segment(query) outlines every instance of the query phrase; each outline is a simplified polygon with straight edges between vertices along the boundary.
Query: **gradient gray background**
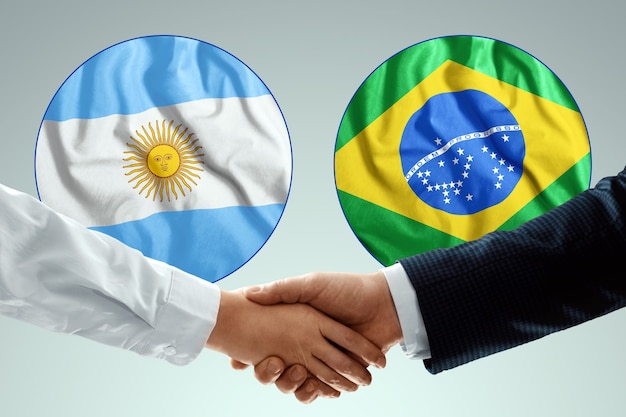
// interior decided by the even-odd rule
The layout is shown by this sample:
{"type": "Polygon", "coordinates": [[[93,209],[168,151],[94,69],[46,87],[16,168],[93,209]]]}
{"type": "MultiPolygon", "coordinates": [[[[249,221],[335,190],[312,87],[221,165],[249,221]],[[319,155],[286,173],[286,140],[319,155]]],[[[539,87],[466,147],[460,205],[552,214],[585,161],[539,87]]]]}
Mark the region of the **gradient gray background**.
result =
{"type": "MultiPolygon", "coordinates": [[[[270,88],[284,113],[292,140],[294,163],[292,190],[282,219],[269,241],[253,259],[218,285],[231,289],[316,270],[370,272],[381,267],[358,242],[345,221],[334,189],[333,154],[336,132],[346,106],[361,82],[381,63],[395,53],[418,42],[443,35],[470,34],[489,36],[516,45],[540,59],[561,78],[580,106],[592,144],[592,184],[602,177],[615,174],[626,165],[626,143],[622,137],[626,91],[624,83],[624,7],[620,2],[554,1],[321,1],[304,3],[291,1],[107,1],[9,2],[0,13],[0,108],[2,156],[0,166],[0,182],[34,195],[33,152],[40,121],[54,93],[69,74],[94,54],[111,45],[130,38],[154,34],[176,34],[200,39],[225,49],[250,66],[270,88]]],[[[225,356],[207,350],[190,366],[177,367],[77,337],[55,334],[12,319],[0,318],[0,416],[262,416],[283,415],[316,416],[362,415],[477,416],[623,416],[626,408],[626,338],[624,334],[626,315],[625,309],[577,327],[432,377],[419,361],[407,360],[397,346],[389,353],[387,370],[375,370],[373,384],[335,400],[322,399],[305,406],[271,386],[261,386],[250,371],[232,371],[225,356]]]]}

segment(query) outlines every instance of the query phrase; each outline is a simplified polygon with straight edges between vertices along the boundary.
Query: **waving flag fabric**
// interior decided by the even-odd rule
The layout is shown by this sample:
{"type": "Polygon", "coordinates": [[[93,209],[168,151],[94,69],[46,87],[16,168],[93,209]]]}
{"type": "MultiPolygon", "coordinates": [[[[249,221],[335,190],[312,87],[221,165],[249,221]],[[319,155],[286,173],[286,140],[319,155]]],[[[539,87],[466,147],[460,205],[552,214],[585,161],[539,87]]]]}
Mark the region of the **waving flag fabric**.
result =
{"type": "Polygon", "coordinates": [[[37,141],[35,163],[37,187],[40,199],[52,208],[73,218],[93,229],[113,236],[148,256],[168,263],[213,282],[225,277],[247,262],[265,243],[275,228],[284,210],[291,182],[292,156],[287,128],[277,103],[263,82],[243,63],[228,53],[212,45],[193,39],[174,36],[151,36],[124,41],[101,52],[84,63],[62,84],[45,113],[37,141]]]}
{"type": "Polygon", "coordinates": [[[553,72],[531,55],[509,44],[489,38],[470,36],[450,36],[430,40],[414,45],[394,55],[375,70],[361,85],[350,102],[341,122],[336,142],[335,157],[335,177],[338,196],[346,218],[357,237],[369,252],[384,265],[390,265],[398,259],[441,247],[447,247],[478,238],[491,231],[510,229],[564,202],[589,187],[590,178],[590,146],[583,118],[571,94],[553,72]]]}

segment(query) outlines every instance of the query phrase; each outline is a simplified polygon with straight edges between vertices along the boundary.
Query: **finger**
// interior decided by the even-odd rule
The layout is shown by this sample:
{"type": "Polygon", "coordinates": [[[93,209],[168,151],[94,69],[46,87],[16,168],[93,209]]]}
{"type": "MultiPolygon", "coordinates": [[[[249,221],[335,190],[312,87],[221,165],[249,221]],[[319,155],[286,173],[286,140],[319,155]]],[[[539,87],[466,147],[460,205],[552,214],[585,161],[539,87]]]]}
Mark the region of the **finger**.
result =
{"type": "Polygon", "coordinates": [[[302,387],[297,390],[294,394],[297,400],[305,404],[309,404],[315,400],[319,395],[318,385],[318,381],[312,379],[308,379],[302,386],[302,387]]]}
{"type": "Polygon", "coordinates": [[[325,365],[330,372],[323,369],[314,368],[309,364],[309,371],[316,376],[322,381],[334,388],[341,391],[355,391],[358,386],[365,386],[370,385],[372,378],[370,372],[360,363],[339,350],[335,349],[334,351],[326,350],[322,352],[316,353],[316,357],[325,365]]]}
{"type": "Polygon", "coordinates": [[[247,364],[243,363],[231,358],[230,361],[231,367],[236,370],[243,370],[248,368],[250,366],[247,364]]]}
{"type": "MultiPolygon", "coordinates": [[[[324,383],[311,377],[310,380],[315,380],[317,387],[318,397],[333,398],[338,398],[341,394],[341,392],[336,390],[324,383]]],[[[295,394],[298,396],[298,389],[295,394]]]]}
{"type": "Polygon", "coordinates": [[[283,393],[290,394],[288,393],[293,393],[297,390],[304,384],[308,377],[308,371],[303,365],[295,364],[288,367],[279,377],[275,382],[276,387],[283,393]]]}
{"type": "MultiPolygon", "coordinates": [[[[316,377],[322,382],[338,391],[343,391],[352,392],[357,390],[360,385],[369,385],[369,380],[371,380],[371,376],[363,378],[353,376],[348,373],[350,372],[341,371],[341,372],[328,366],[325,362],[314,355],[310,360],[307,365],[308,370],[310,374],[316,377]]],[[[337,349],[335,350],[341,353],[347,361],[358,363],[337,349]]],[[[365,372],[368,376],[369,374],[365,368],[365,372]]]]}
{"type": "Polygon", "coordinates": [[[270,384],[275,383],[277,379],[281,376],[285,369],[285,363],[281,358],[277,357],[268,357],[257,364],[254,368],[254,373],[257,380],[261,383],[266,385],[270,384]]]}
{"type": "Polygon", "coordinates": [[[340,350],[336,349],[331,345],[325,345],[320,357],[327,365],[336,370],[346,377],[353,375],[358,378],[367,378],[366,382],[371,382],[371,376],[363,364],[364,363],[383,369],[386,365],[386,358],[381,349],[359,333],[351,329],[331,320],[324,320],[320,325],[320,330],[324,337],[336,345],[344,349],[357,359],[352,358],[340,350]]]}
{"type": "Polygon", "coordinates": [[[331,387],[312,377],[307,379],[303,385],[295,391],[294,395],[301,403],[309,404],[319,397],[330,398],[338,398],[341,393],[331,387]]]}

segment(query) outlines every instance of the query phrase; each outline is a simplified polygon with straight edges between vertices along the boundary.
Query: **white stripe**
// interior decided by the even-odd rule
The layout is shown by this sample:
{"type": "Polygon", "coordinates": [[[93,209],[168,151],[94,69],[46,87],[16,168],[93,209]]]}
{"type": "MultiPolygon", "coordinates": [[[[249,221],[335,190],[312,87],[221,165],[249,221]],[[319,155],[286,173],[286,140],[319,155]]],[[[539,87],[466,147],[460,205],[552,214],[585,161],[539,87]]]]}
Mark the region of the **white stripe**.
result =
{"type": "Polygon", "coordinates": [[[477,139],[481,139],[488,137],[494,133],[505,131],[515,131],[520,130],[519,125],[503,125],[494,127],[482,132],[476,132],[460,135],[452,139],[443,146],[427,155],[415,163],[409,170],[405,176],[406,181],[408,182],[419,168],[434,159],[444,154],[456,144],[465,141],[477,139]]]}
{"type": "Polygon", "coordinates": [[[42,125],[36,149],[36,166],[37,186],[41,200],[51,207],[89,226],[111,225],[142,218],[161,211],[200,209],[285,203],[291,179],[291,146],[283,117],[271,95],[252,98],[209,99],[149,110],[135,115],[118,115],[88,120],[76,119],[59,123],[46,121],[42,125]],[[187,194],[169,202],[148,199],[129,183],[124,160],[131,136],[142,126],[147,126],[163,119],[181,123],[195,133],[204,154],[201,177],[187,194]]]}

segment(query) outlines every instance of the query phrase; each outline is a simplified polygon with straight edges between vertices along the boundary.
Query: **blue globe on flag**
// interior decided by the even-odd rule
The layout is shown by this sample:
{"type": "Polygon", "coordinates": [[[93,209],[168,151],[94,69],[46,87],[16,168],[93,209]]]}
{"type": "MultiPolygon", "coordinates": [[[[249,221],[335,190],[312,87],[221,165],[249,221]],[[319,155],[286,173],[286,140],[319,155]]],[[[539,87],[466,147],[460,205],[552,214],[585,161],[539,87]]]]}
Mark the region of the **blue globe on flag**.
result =
{"type": "Polygon", "coordinates": [[[408,121],[400,142],[400,157],[407,182],[416,195],[429,206],[456,214],[472,214],[500,203],[510,195],[522,176],[525,147],[523,133],[513,114],[504,106],[492,97],[477,90],[463,90],[463,91],[443,93],[430,98],[408,121]]]}

